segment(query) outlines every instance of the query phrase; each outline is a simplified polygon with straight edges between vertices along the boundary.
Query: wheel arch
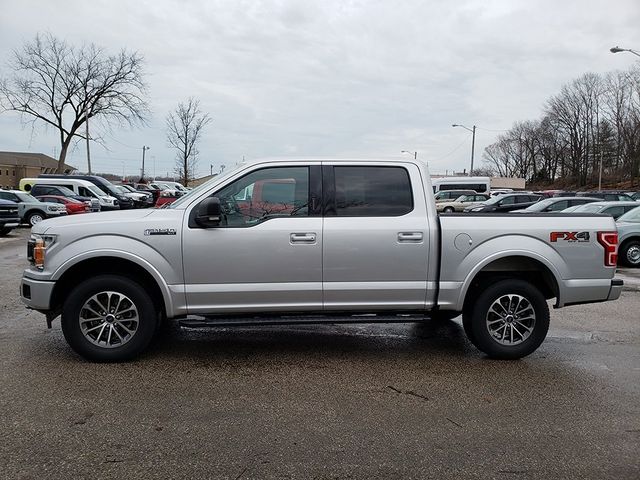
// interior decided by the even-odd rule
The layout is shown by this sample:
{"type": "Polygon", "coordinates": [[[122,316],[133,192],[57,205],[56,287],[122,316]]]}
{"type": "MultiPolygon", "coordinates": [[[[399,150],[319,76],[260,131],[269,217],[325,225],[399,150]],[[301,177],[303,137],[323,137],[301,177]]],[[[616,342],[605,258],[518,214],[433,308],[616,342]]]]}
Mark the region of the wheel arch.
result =
{"type": "Polygon", "coordinates": [[[493,282],[504,279],[517,279],[526,281],[536,287],[546,299],[556,298],[558,304],[561,293],[560,289],[559,276],[554,267],[540,258],[529,253],[521,252],[516,254],[512,254],[487,259],[471,272],[465,281],[461,294],[461,302],[463,310],[468,308],[482,291],[493,282]]]}
{"type": "Polygon", "coordinates": [[[54,276],[56,281],[51,298],[51,310],[59,312],[66,294],[88,277],[98,274],[110,274],[119,275],[137,281],[148,291],[155,303],[160,305],[163,315],[171,314],[173,310],[173,304],[168,287],[161,278],[159,274],[152,267],[145,265],[142,259],[135,260],[112,254],[99,254],[93,256],[89,256],[59,269],[54,276]]]}

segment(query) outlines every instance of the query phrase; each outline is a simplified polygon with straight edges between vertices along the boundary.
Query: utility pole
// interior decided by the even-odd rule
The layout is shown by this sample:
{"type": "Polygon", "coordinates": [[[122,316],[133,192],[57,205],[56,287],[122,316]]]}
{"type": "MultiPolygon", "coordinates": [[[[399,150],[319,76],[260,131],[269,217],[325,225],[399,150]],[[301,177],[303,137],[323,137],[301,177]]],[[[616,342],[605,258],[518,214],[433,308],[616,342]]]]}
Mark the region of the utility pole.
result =
{"type": "Polygon", "coordinates": [[[214,175],[213,174],[213,164],[210,164],[210,176],[214,175]]]}
{"type": "Polygon", "coordinates": [[[145,155],[146,151],[150,149],[150,147],[144,146],[142,148],[142,161],[141,176],[141,180],[145,179],[144,178],[145,164],[145,155]]]}
{"type": "Polygon", "coordinates": [[[469,175],[472,175],[473,173],[474,156],[475,142],[476,127],[477,126],[473,125],[472,129],[460,124],[452,124],[452,127],[460,127],[472,132],[472,140],[471,161],[469,175]]]}
{"type": "MultiPolygon", "coordinates": [[[[88,103],[85,107],[85,128],[86,146],[87,156],[88,174],[90,175],[92,174],[90,156],[90,152],[89,129],[89,120],[88,103]]],[[[86,96],[86,90],[85,92],[85,98],[86,96]]]]}
{"type": "Polygon", "coordinates": [[[477,126],[473,125],[472,138],[472,144],[471,159],[471,163],[469,175],[473,175],[474,157],[475,143],[476,127],[477,126]]]}

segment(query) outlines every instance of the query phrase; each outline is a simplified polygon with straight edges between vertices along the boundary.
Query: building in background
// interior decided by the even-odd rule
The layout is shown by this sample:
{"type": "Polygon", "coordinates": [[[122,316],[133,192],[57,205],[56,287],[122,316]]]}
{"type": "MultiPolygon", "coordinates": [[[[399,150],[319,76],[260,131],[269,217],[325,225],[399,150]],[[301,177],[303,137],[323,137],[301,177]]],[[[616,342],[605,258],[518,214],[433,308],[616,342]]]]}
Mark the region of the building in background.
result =
{"type": "MultiPolygon", "coordinates": [[[[42,153],[6,152],[0,152],[0,188],[13,189],[17,189],[20,179],[28,177],[36,177],[40,174],[47,173],[55,173],[59,161],[42,153]]],[[[65,164],[64,173],[68,174],[74,172],[77,168],[65,164]]]]}

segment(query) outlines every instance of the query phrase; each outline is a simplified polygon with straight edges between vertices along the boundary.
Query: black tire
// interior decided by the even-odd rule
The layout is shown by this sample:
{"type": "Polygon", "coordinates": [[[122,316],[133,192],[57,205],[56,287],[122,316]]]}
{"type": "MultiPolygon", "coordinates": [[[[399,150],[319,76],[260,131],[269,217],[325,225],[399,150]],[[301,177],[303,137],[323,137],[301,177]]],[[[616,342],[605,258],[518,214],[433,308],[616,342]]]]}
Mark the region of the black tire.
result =
{"type": "Polygon", "coordinates": [[[11,228],[3,227],[1,228],[0,229],[0,236],[4,236],[11,232],[13,229],[11,228]]]}
{"type": "Polygon", "coordinates": [[[452,213],[456,210],[452,207],[445,207],[443,210],[444,213],[452,213]]]}
{"type": "Polygon", "coordinates": [[[626,242],[621,245],[619,253],[619,263],[625,266],[632,267],[640,268],[640,240],[631,240],[626,242]]]}
{"type": "Polygon", "coordinates": [[[35,225],[41,221],[47,218],[45,213],[41,211],[36,210],[34,211],[29,212],[25,219],[28,224],[33,227],[35,225]]]}
{"type": "MultiPolygon", "coordinates": [[[[127,278],[115,275],[100,275],[83,282],[72,290],[63,304],[61,324],[65,338],[73,350],[87,360],[98,362],[117,362],[129,360],[139,355],[148,345],[152,339],[157,327],[158,311],[154,305],[153,300],[142,286],[127,278]],[[125,319],[118,321],[114,318],[103,320],[96,319],[94,324],[90,323],[85,319],[83,323],[89,329],[96,325],[100,334],[97,341],[105,340],[102,331],[98,327],[107,324],[106,326],[124,335],[123,341],[118,345],[119,340],[113,335],[114,345],[110,348],[103,346],[97,345],[87,338],[88,334],[83,333],[80,324],[81,313],[85,315],[88,310],[83,308],[95,294],[104,303],[106,292],[114,292],[124,304],[122,308],[131,310],[130,302],[137,314],[137,328],[133,329],[134,323],[125,319]],[[135,332],[129,337],[126,329],[130,329],[135,332]]],[[[121,310],[119,300],[116,313],[121,310]]],[[[91,303],[91,307],[95,308],[97,304],[91,303]]],[[[111,341],[110,336],[104,344],[111,341]]]]}
{"type": "Polygon", "coordinates": [[[528,282],[520,280],[509,279],[500,281],[482,291],[463,317],[463,325],[470,341],[480,350],[492,358],[499,359],[516,359],[524,357],[535,351],[542,343],[546,337],[548,331],[550,317],[547,302],[539,290],[528,282]],[[508,306],[503,308],[504,317],[496,315],[493,311],[499,310],[506,301],[508,306]],[[510,340],[505,337],[506,331],[510,331],[512,344],[504,344],[510,340]],[[509,295],[513,296],[513,304],[518,301],[518,306],[512,304],[509,295]],[[490,327],[498,330],[493,334],[489,331],[490,327]],[[502,338],[497,338],[503,325],[502,338]],[[495,309],[490,313],[491,306],[495,309]],[[519,316],[513,315],[519,312],[519,316]],[[515,333],[522,331],[522,334],[515,333]]]}

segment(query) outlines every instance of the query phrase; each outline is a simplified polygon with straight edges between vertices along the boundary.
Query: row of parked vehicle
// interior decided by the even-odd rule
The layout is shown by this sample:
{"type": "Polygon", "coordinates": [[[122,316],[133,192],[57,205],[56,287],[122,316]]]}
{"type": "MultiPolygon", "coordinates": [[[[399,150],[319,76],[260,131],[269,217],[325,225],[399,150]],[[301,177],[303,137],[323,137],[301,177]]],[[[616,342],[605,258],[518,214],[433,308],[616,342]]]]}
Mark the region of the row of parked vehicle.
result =
{"type": "Polygon", "coordinates": [[[438,212],[445,213],[462,212],[485,213],[497,213],[510,212],[514,214],[557,213],[593,213],[609,215],[616,220],[619,237],[619,262],[625,266],[640,267],[640,192],[619,192],[611,191],[577,192],[552,191],[538,192],[491,192],[490,194],[480,193],[470,190],[446,190],[436,193],[436,205],[438,212]]]}
{"type": "Polygon", "coordinates": [[[44,174],[34,178],[23,178],[19,183],[19,190],[0,190],[0,236],[5,235],[23,222],[32,226],[44,219],[106,210],[158,207],[172,202],[189,190],[177,182],[166,181],[146,183],[114,184],[100,176],[88,175],[55,175],[44,174]]]}

